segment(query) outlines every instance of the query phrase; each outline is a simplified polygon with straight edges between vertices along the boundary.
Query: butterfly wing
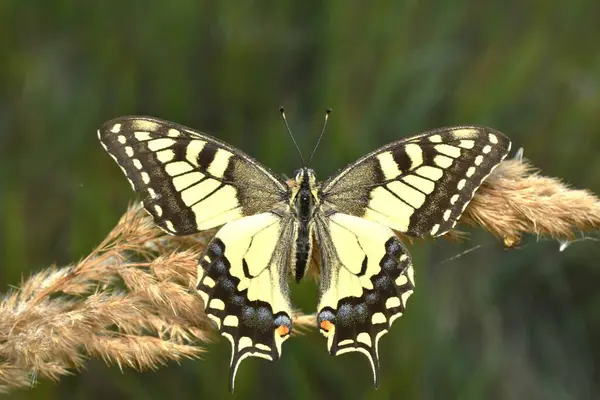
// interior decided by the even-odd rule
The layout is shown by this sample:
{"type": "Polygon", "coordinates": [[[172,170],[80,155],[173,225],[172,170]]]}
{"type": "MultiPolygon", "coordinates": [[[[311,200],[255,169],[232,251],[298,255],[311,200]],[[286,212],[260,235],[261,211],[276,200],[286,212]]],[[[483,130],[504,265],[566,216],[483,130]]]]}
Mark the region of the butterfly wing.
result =
{"type": "Polygon", "coordinates": [[[316,232],[322,255],[320,293],[317,320],[321,333],[327,337],[327,344],[330,354],[338,355],[354,351],[364,353],[370,361],[376,387],[379,380],[378,341],[390,328],[394,320],[404,312],[407,300],[414,290],[414,280],[412,264],[409,254],[391,229],[376,222],[346,214],[335,212],[326,217],[320,216],[315,218],[316,232]]]}
{"type": "Polygon", "coordinates": [[[490,128],[474,126],[457,126],[429,131],[414,137],[392,143],[369,154],[350,165],[321,185],[320,192],[321,201],[335,210],[375,221],[408,235],[419,237],[428,234],[435,236],[444,234],[454,226],[483,181],[506,156],[512,143],[503,134],[490,128]]]}
{"type": "Polygon", "coordinates": [[[230,390],[233,391],[237,370],[241,361],[248,357],[259,357],[274,361],[280,357],[282,344],[290,335],[292,327],[292,312],[290,304],[287,281],[289,260],[295,226],[295,220],[271,212],[267,212],[243,218],[227,224],[220,229],[205,250],[200,259],[197,288],[204,301],[207,314],[217,325],[221,334],[230,341],[232,349],[230,369],[230,390]]]}
{"type": "Polygon", "coordinates": [[[122,169],[135,191],[144,195],[143,206],[153,217],[156,224],[169,233],[183,235],[205,230],[243,217],[270,210],[276,205],[289,197],[289,190],[285,182],[246,154],[208,135],[200,133],[178,124],[154,118],[132,116],[118,118],[105,123],[98,132],[99,139],[106,150],[122,169]]]}
{"type": "Polygon", "coordinates": [[[321,185],[318,192],[322,211],[315,219],[316,232],[322,255],[320,298],[318,309],[318,321],[321,332],[326,336],[328,349],[333,356],[356,350],[364,354],[370,359],[376,386],[378,381],[379,369],[377,348],[380,337],[388,331],[393,321],[404,312],[407,300],[414,290],[414,274],[410,256],[392,230],[415,236],[444,234],[455,225],[480,184],[506,156],[510,148],[510,141],[501,133],[489,128],[470,126],[459,126],[439,129],[387,145],[367,155],[339,172],[321,185]]]}
{"type": "Polygon", "coordinates": [[[230,387],[233,391],[236,372],[241,361],[250,356],[274,360],[280,358],[282,342],[290,336],[292,324],[287,282],[291,244],[297,227],[289,212],[289,189],[285,182],[250,157],[238,150],[214,138],[174,123],[148,117],[123,117],[105,123],[98,133],[102,145],[122,169],[134,189],[145,196],[143,204],[158,226],[172,234],[184,235],[223,225],[201,255],[198,270],[197,290],[203,299],[207,315],[215,322],[220,332],[231,342],[232,350],[230,373],[230,387]]]}

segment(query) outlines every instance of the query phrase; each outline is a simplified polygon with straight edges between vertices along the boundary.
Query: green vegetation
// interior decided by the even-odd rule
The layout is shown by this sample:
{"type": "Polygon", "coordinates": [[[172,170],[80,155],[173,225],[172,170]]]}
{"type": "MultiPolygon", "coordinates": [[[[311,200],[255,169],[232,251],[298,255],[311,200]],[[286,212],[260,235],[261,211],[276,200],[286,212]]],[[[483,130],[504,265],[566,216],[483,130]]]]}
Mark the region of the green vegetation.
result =
{"type": "MultiPolygon", "coordinates": [[[[332,107],[328,129],[312,163],[321,179],[376,147],[423,130],[453,124],[484,124],[506,133],[545,174],[560,177],[572,185],[600,193],[600,3],[592,0],[481,3],[475,0],[456,0],[451,2],[383,1],[371,3],[340,1],[319,2],[197,1],[193,0],[96,2],[3,0],[0,11],[0,293],[20,283],[21,278],[53,263],[64,265],[84,257],[109,232],[134,196],[121,172],[99,145],[95,132],[102,122],[120,115],[146,114],[178,122],[215,135],[248,153],[280,173],[290,176],[300,163],[278,114],[278,106],[285,106],[290,124],[306,156],[317,138],[324,109],[332,107]]],[[[597,397],[600,390],[600,288],[600,243],[589,240],[575,243],[560,253],[558,242],[526,238],[519,249],[507,252],[489,233],[473,230],[467,243],[459,244],[440,239],[414,242],[409,248],[415,261],[417,289],[406,314],[381,341],[381,387],[374,391],[369,364],[361,354],[328,357],[324,340],[315,330],[286,342],[282,359],[276,363],[253,359],[242,364],[237,378],[235,398],[275,398],[580,399],[597,397]],[[454,260],[444,261],[476,245],[482,247],[454,260]]],[[[219,337],[201,361],[190,361],[142,374],[92,361],[84,371],[55,383],[41,381],[33,390],[13,392],[10,399],[174,398],[226,398],[230,343],[219,337]]],[[[309,279],[299,285],[291,284],[295,305],[312,313],[317,303],[316,284],[309,279]]]]}

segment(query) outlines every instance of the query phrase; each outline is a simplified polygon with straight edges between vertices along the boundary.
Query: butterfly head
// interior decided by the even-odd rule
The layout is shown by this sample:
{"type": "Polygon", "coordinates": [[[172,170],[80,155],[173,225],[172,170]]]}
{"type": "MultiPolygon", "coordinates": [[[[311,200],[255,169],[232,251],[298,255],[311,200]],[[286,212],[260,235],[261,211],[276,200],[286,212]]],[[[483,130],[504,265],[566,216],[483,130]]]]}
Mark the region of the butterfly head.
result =
{"type": "Polygon", "coordinates": [[[314,170],[304,167],[295,172],[295,182],[296,186],[300,187],[306,185],[311,188],[316,187],[316,178],[314,170]]]}
{"type": "Polygon", "coordinates": [[[296,203],[296,207],[300,209],[305,208],[307,213],[306,216],[307,218],[312,212],[313,207],[318,205],[317,186],[315,173],[311,168],[303,167],[295,172],[293,189],[291,198],[293,203],[296,203]]]}

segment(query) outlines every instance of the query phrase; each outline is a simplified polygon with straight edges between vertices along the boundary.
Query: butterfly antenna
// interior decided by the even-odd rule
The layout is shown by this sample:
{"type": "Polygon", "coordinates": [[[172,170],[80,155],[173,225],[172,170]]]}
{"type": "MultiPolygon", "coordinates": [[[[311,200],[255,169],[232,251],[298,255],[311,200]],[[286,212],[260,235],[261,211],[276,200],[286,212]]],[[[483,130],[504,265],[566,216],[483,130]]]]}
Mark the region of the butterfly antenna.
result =
{"type": "Polygon", "coordinates": [[[285,112],[283,107],[280,107],[279,110],[286,127],[288,133],[293,143],[296,148],[301,160],[303,167],[306,167],[306,164],[298,145],[293,136],[289,127],[286,116],[285,117],[285,112]]]}
{"type": "Polygon", "coordinates": [[[325,131],[327,125],[328,117],[332,110],[330,108],[328,109],[327,109],[325,113],[323,125],[320,135],[316,144],[311,154],[310,155],[307,166],[308,165],[310,165],[312,159],[315,152],[319,145],[325,131]]]}

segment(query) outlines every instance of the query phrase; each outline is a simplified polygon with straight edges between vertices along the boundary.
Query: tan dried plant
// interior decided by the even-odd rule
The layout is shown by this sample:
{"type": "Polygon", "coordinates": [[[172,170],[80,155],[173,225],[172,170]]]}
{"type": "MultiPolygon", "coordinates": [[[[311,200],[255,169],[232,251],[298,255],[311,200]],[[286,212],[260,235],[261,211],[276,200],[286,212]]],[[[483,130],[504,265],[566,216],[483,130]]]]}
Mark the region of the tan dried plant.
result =
{"type": "MultiPolygon", "coordinates": [[[[197,261],[204,247],[215,231],[184,237],[169,236],[160,231],[138,204],[129,209],[102,243],[89,255],[74,265],[63,267],[52,266],[32,276],[11,292],[4,295],[0,305],[0,390],[31,386],[36,377],[58,380],[61,376],[83,367],[87,358],[100,358],[110,364],[142,370],[155,368],[169,361],[200,357],[213,333],[213,325],[204,312],[202,301],[195,291],[197,261]]],[[[514,245],[522,235],[528,233],[560,239],[573,239],[578,231],[596,231],[600,226],[600,200],[587,191],[570,189],[558,180],[541,176],[522,160],[510,160],[502,163],[486,181],[466,210],[461,222],[480,226],[503,239],[507,246],[514,245]]],[[[315,326],[314,316],[299,314],[295,316],[295,328],[315,326]]],[[[447,237],[461,238],[460,232],[451,231],[447,237]]],[[[312,271],[318,270],[313,257],[312,271]]]]}

